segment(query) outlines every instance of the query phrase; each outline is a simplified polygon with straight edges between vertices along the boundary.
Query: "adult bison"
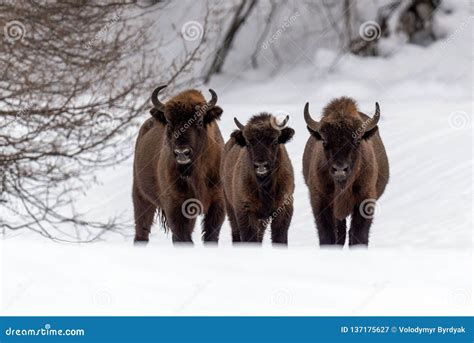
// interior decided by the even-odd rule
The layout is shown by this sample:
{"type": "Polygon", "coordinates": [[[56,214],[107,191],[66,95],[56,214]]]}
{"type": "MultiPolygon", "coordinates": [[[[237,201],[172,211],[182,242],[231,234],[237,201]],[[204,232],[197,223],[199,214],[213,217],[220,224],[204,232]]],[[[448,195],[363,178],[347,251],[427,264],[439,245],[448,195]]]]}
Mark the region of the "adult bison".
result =
{"type": "Polygon", "coordinates": [[[209,90],[212,96],[208,103],[198,90],[187,90],[173,97],[165,103],[158,101],[158,93],[167,86],[162,86],[155,89],[151,98],[154,108],[150,111],[153,117],[146,120],[140,129],[135,148],[133,183],[133,198],[135,222],[135,242],[148,241],[151,226],[157,209],[163,226],[171,230],[173,242],[192,242],[192,234],[196,219],[199,214],[204,213],[202,228],[204,241],[218,241],[220,229],[225,217],[223,190],[220,179],[219,168],[224,143],[216,121],[222,115],[222,109],[216,105],[217,95],[213,90],[209,90]]]}
{"type": "Polygon", "coordinates": [[[377,102],[375,113],[372,118],[358,111],[355,101],[350,98],[342,97],[333,100],[325,107],[321,121],[318,122],[311,118],[309,111],[309,104],[307,103],[304,110],[304,117],[311,136],[307,141],[303,157],[303,171],[305,182],[309,188],[312,208],[315,219],[321,245],[334,244],[344,245],[346,238],[346,217],[352,214],[352,219],[349,234],[349,245],[361,244],[368,245],[369,232],[375,207],[375,201],[383,194],[389,178],[389,166],[387,156],[377,126],[380,116],[380,110],[377,102]]]}
{"type": "Polygon", "coordinates": [[[294,136],[294,129],[286,127],[288,117],[281,123],[277,123],[276,118],[269,114],[263,113],[251,118],[245,127],[235,118],[234,120],[239,130],[234,131],[225,146],[221,169],[221,174],[223,178],[226,208],[232,230],[232,242],[262,242],[265,229],[270,222],[272,242],[277,243],[287,244],[288,230],[293,212],[293,202],[294,180],[293,169],[284,144],[294,136]]]}

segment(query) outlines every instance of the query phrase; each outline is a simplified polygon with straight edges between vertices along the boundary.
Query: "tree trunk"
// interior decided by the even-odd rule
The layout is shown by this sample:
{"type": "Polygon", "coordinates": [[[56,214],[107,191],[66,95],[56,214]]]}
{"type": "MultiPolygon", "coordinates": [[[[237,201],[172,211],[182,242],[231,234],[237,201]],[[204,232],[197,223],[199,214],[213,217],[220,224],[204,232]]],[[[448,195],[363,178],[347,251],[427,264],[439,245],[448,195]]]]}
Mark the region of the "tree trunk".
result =
{"type": "Polygon", "coordinates": [[[212,75],[220,73],[226,58],[231,48],[233,42],[238,32],[252,11],[256,4],[258,0],[242,0],[236,11],[230,26],[221,45],[218,49],[216,53],[213,61],[208,71],[205,76],[204,83],[208,83],[212,75]]]}

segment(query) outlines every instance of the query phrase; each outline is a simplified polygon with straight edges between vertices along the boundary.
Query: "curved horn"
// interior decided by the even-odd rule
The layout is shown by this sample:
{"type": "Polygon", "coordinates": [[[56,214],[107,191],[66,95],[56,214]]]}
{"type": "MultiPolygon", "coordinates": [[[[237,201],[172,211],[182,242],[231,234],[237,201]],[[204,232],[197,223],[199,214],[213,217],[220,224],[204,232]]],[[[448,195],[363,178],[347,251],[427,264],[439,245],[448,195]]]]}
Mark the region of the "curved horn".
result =
{"type": "Polygon", "coordinates": [[[237,127],[242,131],[244,130],[244,125],[241,124],[236,117],[234,117],[234,121],[237,127]]]}
{"type": "Polygon", "coordinates": [[[367,132],[375,128],[377,125],[380,118],[380,108],[378,102],[376,102],[375,107],[375,112],[374,116],[370,119],[368,121],[368,125],[365,129],[365,132],[367,132]]]}
{"type": "Polygon", "coordinates": [[[284,128],[288,122],[289,120],[289,115],[287,115],[285,119],[278,125],[280,128],[284,128]]]}
{"type": "Polygon", "coordinates": [[[158,87],[153,91],[151,98],[151,100],[155,108],[160,111],[164,112],[164,107],[165,105],[159,101],[158,96],[159,92],[163,89],[167,87],[167,85],[163,85],[158,87]]]}
{"type": "Polygon", "coordinates": [[[218,99],[217,96],[216,92],[212,89],[209,89],[209,91],[211,94],[211,100],[207,103],[208,109],[208,110],[213,108],[216,104],[218,99]]]}
{"type": "Polygon", "coordinates": [[[304,118],[306,123],[308,127],[314,131],[319,131],[320,125],[320,123],[311,118],[311,116],[309,112],[309,103],[307,102],[304,109],[304,118]]]}

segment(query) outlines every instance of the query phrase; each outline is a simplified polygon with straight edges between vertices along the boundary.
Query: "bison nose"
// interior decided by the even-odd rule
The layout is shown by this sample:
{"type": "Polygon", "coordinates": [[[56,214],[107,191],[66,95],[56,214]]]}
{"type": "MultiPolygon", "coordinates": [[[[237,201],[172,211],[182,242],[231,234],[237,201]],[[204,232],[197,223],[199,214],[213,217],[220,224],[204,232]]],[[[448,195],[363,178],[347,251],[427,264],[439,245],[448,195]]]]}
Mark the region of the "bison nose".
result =
{"type": "Polygon", "coordinates": [[[187,148],[176,148],[178,149],[174,149],[174,155],[175,153],[176,161],[180,164],[186,164],[190,162],[191,149],[187,148]]]}
{"type": "Polygon", "coordinates": [[[346,163],[342,164],[333,164],[331,168],[331,173],[333,176],[335,178],[339,180],[343,180],[347,178],[349,171],[349,165],[346,163]]]}
{"type": "Polygon", "coordinates": [[[269,163],[267,162],[255,162],[254,165],[257,175],[261,175],[259,176],[265,175],[268,173],[269,169],[268,170],[269,163]]]}
{"type": "Polygon", "coordinates": [[[178,155],[183,155],[188,156],[190,153],[190,149],[188,148],[184,148],[182,149],[174,149],[175,154],[178,155]]]}

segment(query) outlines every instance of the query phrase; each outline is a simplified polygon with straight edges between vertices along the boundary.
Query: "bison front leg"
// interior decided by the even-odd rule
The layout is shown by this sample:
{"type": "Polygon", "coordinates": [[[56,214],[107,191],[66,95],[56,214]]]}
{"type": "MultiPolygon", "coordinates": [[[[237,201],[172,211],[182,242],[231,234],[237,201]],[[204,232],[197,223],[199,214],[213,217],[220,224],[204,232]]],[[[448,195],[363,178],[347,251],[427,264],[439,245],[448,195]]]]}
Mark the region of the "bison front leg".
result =
{"type": "Polygon", "coordinates": [[[355,245],[359,245],[368,246],[369,236],[369,232],[372,222],[372,217],[366,215],[359,207],[359,205],[354,208],[352,215],[352,219],[350,228],[349,233],[349,246],[355,245]]]}
{"type": "Polygon", "coordinates": [[[196,216],[194,214],[190,214],[183,210],[180,202],[178,206],[170,208],[165,211],[168,225],[172,233],[172,239],[173,243],[193,243],[192,238],[192,234],[195,224],[196,220],[196,216]]]}
{"type": "Polygon", "coordinates": [[[212,202],[207,212],[204,217],[202,230],[204,242],[218,242],[220,230],[225,218],[224,201],[221,199],[212,202]]]}
{"type": "Polygon", "coordinates": [[[320,205],[313,208],[314,214],[319,237],[319,241],[320,245],[332,245],[336,243],[335,227],[332,209],[329,205],[326,206],[320,205]]]}
{"type": "Polygon", "coordinates": [[[240,242],[259,242],[258,228],[257,230],[258,224],[258,219],[252,214],[247,210],[239,210],[236,217],[240,233],[240,242]]]}
{"type": "Polygon", "coordinates": [[[288,231],[292,217],[293,213],[293,204],[287,204],[282,212],[277,215],[273,220],[271,224],[271,235],[273,244],[281,244],[288,245],[288,231]]]}
{"type": "Polygon", "coordinates": [[[336,218],[336,244],[339,245],[344,246],[346,239],[346,230],[347,228],[346,223],[346,219],[338,220],[336,218]]]}

